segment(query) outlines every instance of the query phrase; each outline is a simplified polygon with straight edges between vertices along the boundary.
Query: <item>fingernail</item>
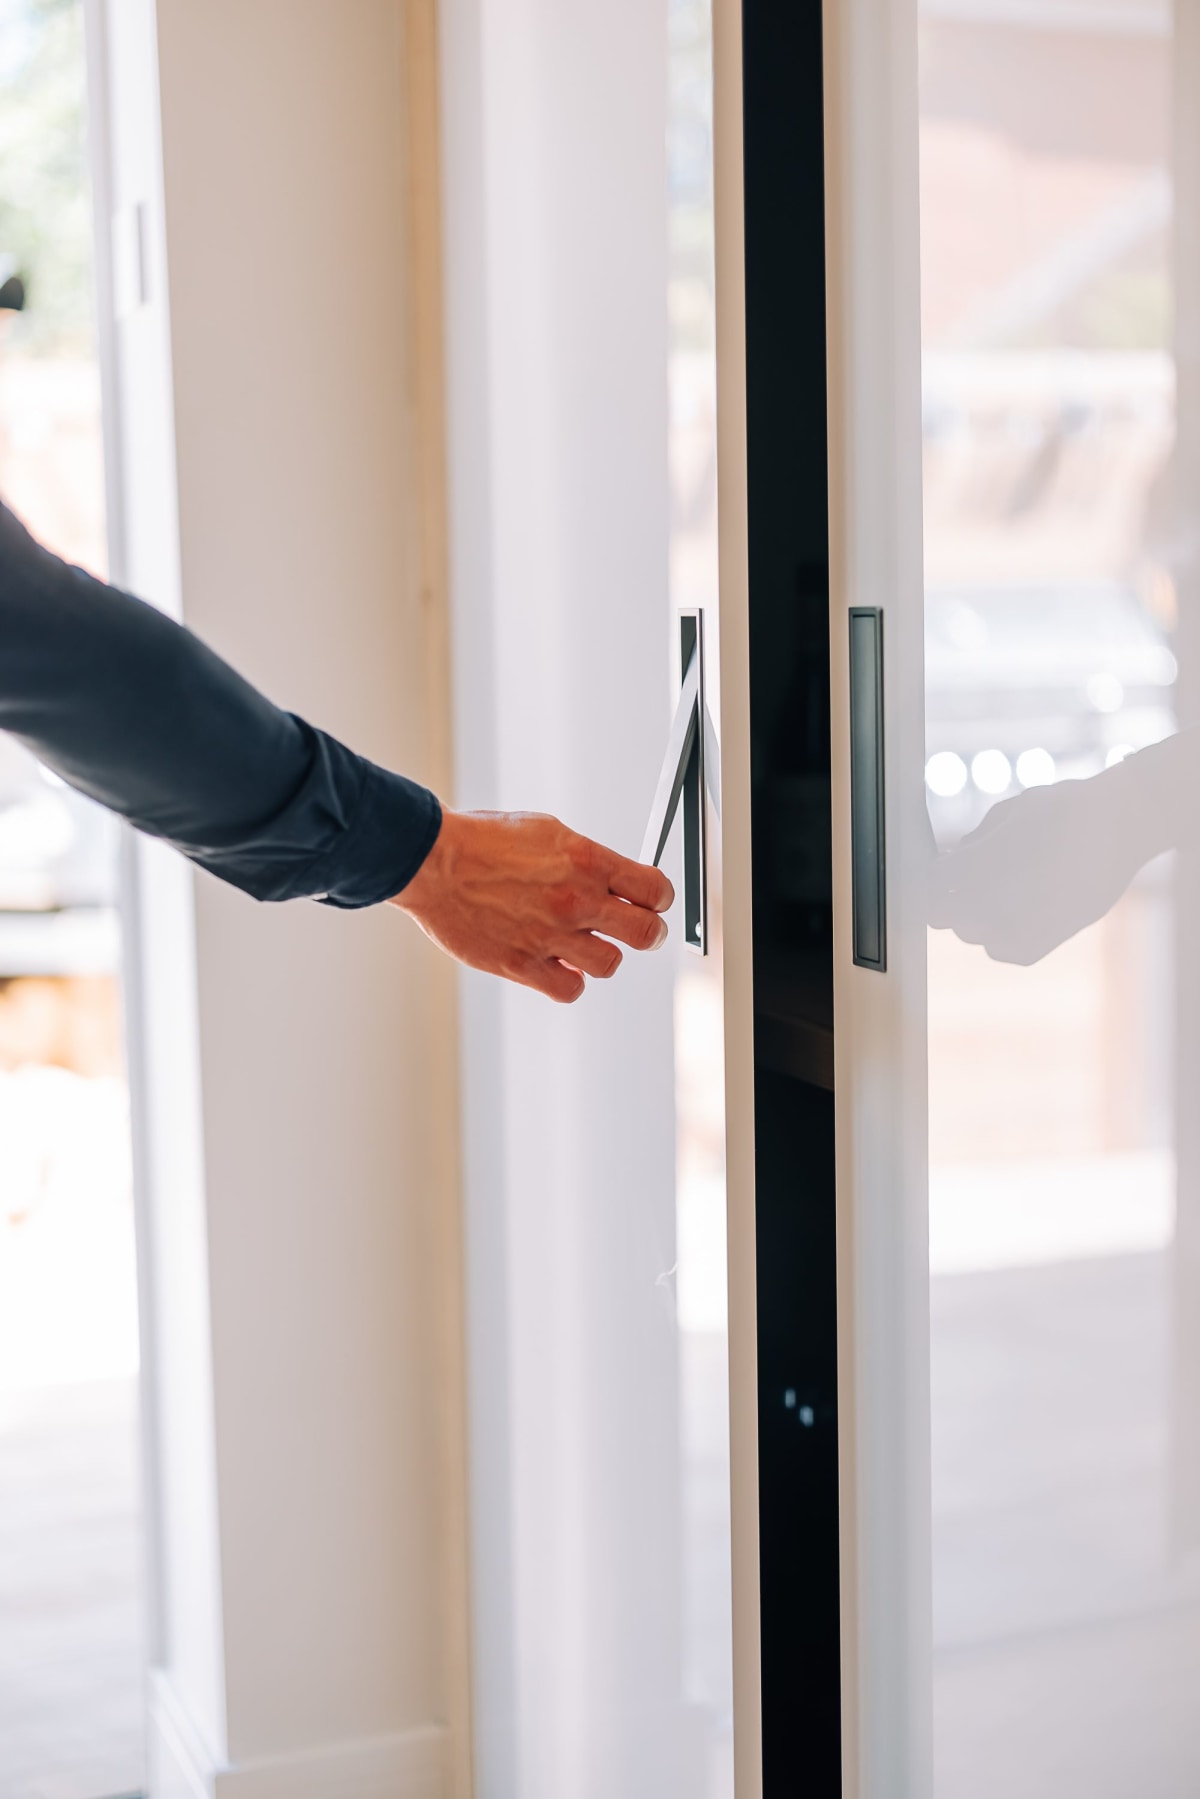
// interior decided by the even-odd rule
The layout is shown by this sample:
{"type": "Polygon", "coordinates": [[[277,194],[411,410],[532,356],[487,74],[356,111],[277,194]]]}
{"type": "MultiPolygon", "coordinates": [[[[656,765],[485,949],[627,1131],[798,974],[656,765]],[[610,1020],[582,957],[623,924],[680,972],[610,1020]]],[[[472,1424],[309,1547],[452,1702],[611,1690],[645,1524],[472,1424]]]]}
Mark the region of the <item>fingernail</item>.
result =
{"type": "Polygon", "coordinates": [[[657,950],[666,942],[668,935],[668,927],[665,921],[660,919],[659,923],[658,934],[650,948],[657,950]]]}

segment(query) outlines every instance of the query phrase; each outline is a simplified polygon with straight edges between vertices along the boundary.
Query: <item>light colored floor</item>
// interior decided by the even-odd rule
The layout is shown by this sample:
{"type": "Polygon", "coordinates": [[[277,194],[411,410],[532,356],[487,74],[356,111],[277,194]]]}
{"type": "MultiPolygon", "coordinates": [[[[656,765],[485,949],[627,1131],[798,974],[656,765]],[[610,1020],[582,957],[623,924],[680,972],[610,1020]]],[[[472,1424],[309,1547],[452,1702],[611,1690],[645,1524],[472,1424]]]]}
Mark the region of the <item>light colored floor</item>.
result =
{"type": "MultiPolygon", "coordinates": [[[[1200,1799],[1200,1573],[1175,1554],[1171,1538],[1172,1479],[1171,1254],[1163,1239],[1162,1175],[1152,1158],[1123,1157],[1093,1168],[1064,1161],[1051,1188],[1040,1168],[1020,1170],[1015,1218],[1002,1215],[1003,1182],[969,1178],[941,1184],[942,1242],[953,1246],[932,1286],[936,1799],[1200,1799]],[[1027,1261],[1005,1267],[1002,1257],[1015,1247],[1027,1261]],[[1028,1204],[1030,1191],[1049,1200],[1040,1211],[1028,1204]]],[[[683,1331],[681,1341],[684,1460],[685,1662],[688,1694],[707,1718],[710,1762],[706,1794],[728,1799],[732,1775],[716,1753],[730,1706],[727,1413],[723,1338],[718,1331],[683,1331]]]]}
{"type": "MultiPolygon", "coordinates": [[[[1038,1185],[1027,1168],[1020,1189],[1037,1238],[1017,1244],[1026,1265],[1002,1265],[1014,1248],[1014,1216],[995,1180],[960,1179],[934,1193],[942,1273],[932,1282],[937,1799],[1200,1799],[1200,1582],[1173,1557],[1168,1529],[1172,1476],[1170,1251],[1158,1167],[1124,1158],[1119,1172],[1072,1163],[1038,1185]],[[1085,1260],[1077,1250],[1098,1220],[1105,1228],[1085,1260]]],[[[123,1095],[113,1082],[79,1080],[59,1070],[20,1070],[0,1078],[0,1788],[0,1799],[107,1799],[139,1790],[143,1774],[133,1245],[123,1095]]],[[[731,1792],[727,1442],[719,1202],[702,1182],[681,1209],[680,1246],[685,1686],[697,1726],[697,1792],[723,1799],[731,1792]]]]}
{"type": "Polygon", "coordinates": [[[143,1784],[141,1587],[137,1493],[136,1382],[129,1378],[0,1394],[0,1799],[99,1799],[136,1792],[143,1784]]]}
{"type": "Polygon", "coordinates": [[[933,1284],[935,1727],[938,1799],[1198,1799],[1200,1787],[1200,1582],[1173,1552],[1169,1528],[1172,1472],[1168,1251],[939,1278],[933,1284]]]}
{"type": "Polygon", "coordinates": [[[107,1799],[136,1792],[143,1785],[142,1703],[143,1669],[137,1426],[137,1336],[126,1100],[119,1081],[84,1078],[59,1067],[28,1065],[0,1074],[0,1799],[107,1799]]]}

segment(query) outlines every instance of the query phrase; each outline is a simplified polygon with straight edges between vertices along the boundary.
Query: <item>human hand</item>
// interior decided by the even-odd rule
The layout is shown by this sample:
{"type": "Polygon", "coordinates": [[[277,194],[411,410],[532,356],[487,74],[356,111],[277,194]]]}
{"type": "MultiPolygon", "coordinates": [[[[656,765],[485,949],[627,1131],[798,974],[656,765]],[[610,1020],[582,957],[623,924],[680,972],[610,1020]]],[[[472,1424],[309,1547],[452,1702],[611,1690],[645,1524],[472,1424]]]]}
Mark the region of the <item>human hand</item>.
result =
{"type": "Polygon", "coordinates": [[[586,976],[611,978],[623,959],[615,939],[637,950],[657,949],[666,939],[667,927],[661,916],[675,898],[671,884],[658,869],[634,862],[578,834],[548,815],[446,811],[436,843],[415,877],[391,902],[412,917],[440,948],[463,963],[533,988],[564,1004],[582,996],[586,976]]]}

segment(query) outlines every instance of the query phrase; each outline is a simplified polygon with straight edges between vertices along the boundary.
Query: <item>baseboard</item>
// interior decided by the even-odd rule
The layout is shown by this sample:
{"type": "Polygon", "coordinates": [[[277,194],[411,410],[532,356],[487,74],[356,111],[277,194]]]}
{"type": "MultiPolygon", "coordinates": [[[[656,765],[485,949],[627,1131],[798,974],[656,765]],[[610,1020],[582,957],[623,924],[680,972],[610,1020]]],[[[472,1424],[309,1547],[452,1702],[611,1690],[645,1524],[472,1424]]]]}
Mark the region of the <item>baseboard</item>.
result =
{"type": "Polygon", "coordinates": [[[160,1674],[152,1677],[149,1713],[149,1799],[444,1799],[448,1735],[444,1726],[428,1725],[383,1738],[308,1750],[295,1755],[272,1757],[237,1765],[218,1764],[206,1748],[167,1679],[160,1674]]]}

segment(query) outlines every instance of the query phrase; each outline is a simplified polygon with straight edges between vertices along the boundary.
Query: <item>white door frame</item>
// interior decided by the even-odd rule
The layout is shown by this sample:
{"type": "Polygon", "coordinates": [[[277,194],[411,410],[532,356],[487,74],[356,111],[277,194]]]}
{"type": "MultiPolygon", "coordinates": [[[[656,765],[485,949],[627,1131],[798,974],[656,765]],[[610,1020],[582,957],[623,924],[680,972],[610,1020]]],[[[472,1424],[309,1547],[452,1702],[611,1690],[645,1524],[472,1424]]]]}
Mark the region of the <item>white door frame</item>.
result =
{"type": "Polygon", "coordinates": [[[836,1096],[838,1189],[844,1764],[847,1799],[922,1799],[932,1787],[927,1161],[923,609],[916,0],[825,0],[828,314],[829,349],[836,1096]],[[858,605],[884,608],[888,960],[885,974],[852,965],[850,912],[848,609],[858,605]]]}
{"type": "Polygon", "coordinates": [[[758,1799],[762,1792],[762,1741],[759,1498],[757,1256],[755,1213],[755,1117],[751,845],[749,612],[742,45],[741,0],[713,0],[714,199],[716,242],[721,701],[726,1139],[735,1780],[738,1799],[758,1799]]]}

